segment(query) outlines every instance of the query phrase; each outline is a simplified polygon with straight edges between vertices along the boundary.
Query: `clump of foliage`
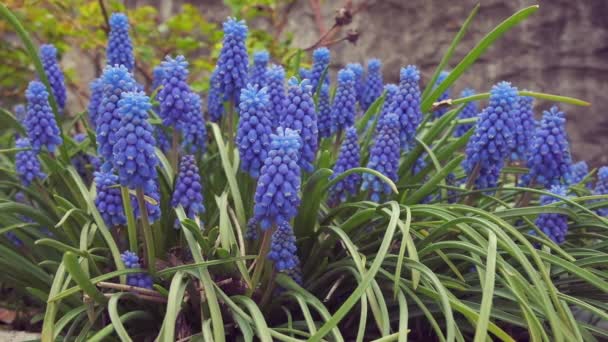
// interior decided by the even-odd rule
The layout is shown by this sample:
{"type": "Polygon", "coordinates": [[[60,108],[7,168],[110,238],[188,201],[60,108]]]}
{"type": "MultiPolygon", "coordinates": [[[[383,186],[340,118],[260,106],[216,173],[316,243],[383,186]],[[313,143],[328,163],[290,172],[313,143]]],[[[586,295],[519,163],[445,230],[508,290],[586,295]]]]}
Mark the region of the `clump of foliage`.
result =
{"type": "MultiPolygon", "coordinates": [[[[3,109],[1,119],[14,129],[2,135],[0,217],[5,224],[0,230],[0,279],[21,293],[38,300],[45,313],[33,318],[42,321],[42,340],[180,340],[309,341],[475,340],[591,341],[608,338],[608,332],[573,314],[580,309],[606,321],[608,284],[605,210],[608,205],[605,168],[596,176],[572,165],[563,112],[551,108],[532,132],[517,131],[531,108],[522,98],[532,97],[587,106],[582,100],[516,89],[511,83],[499,82],[488,92],[465,91],[457,100],[444,96],[471,64],[501,35],[539,9],[533,5],[514,14],[487,35],[449,72],[441,73],[479,8],[474,9],[424,89],[418,69],[412,65],[401,68],[399,85],[384,85],[378,75],[380,61],[368,62],[367,76],[352,64],[339,72],[333,85],[327,68],[331,52],[323,47],[313,52],[312,70],[301,69],[298,61],[282,66],[271,49],[264,79],[252,81],[251,67],[265,58],[249,60],[248,28],[244,21],[228,18],[209,94],[213,122],[204,120],[200,96],[187,80],[187,57],[172,54],[154,69],[155,88],[146,93],[125,64],[106,65],[92,89],[98,89],[84,117],[61,115],[49,78],[27,31],[4,5],[0,5],[0,15],[16,29],[36,69],[24,120],[3,109]],[[69,132],[85,129],[73,138],[69,132]],[[524,150],[515,142],[526,141],[524,150]],[[488,99],[488,104],[470,105],[488,99]]],[[[143,48],[134,27],[122,41],[108,45],[108,55],[138,63],[137,50],[143,48]]]]}

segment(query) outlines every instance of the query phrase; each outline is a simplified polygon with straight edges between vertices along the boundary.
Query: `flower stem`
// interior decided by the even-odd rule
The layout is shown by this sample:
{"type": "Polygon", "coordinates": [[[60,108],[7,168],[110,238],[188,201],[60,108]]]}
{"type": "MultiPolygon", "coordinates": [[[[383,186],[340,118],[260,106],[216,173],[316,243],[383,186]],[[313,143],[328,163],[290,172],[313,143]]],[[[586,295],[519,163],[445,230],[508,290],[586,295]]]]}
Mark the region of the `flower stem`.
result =
{"type": "Polygon", "coordinates": [[[339,130],[336,135],[336,139],[334,145],[333,152],[333,156],[336,160],[338,157],[339,149],[341,144],[343,132],[343,130],[339,130]]]}
{"type": "Polygon", "coordinates": [[[129,249],[135,253],[138,251],[137,230],[134,214],[132,207],[128,188],[124,186],[120,186],[123,204],[124,211],[127,219],[127,228],[129,244],[129,249]]]}
{"type": "MultiPolygon", "coordinates": [[[[466,190],[470,190],[474,187],[475,181],[479,175],[481,167],[481,166],[480,162],[478,162],[473,169],[467,180],[465,187],[466,190]]],[[[465,199],[464,204],[466,205],[470,205],[475,198],[477,194],[469,194],[469,196],[465,199]]]]}
{"type": "Polygon", "coordinates": [[[234,154],[233,147],[234,149],[234,102],[230,101],[228,104],[228,109],[226,114],[227,116],[227,127],[228,139],[227,144],[229,160],[232,164],[233,160],[234,154]]]}
{"type": "Polygon", "coordinates": [[[149,222],[147,208],[145,204],[145,198],[144,193],[141,187],[136,190],[136,195],[140,211],[140,214],[142,222],[142,227],[144,239],[145,251],[148,269],[150,274],[153,275],[155,274],[155,250],[151,227],[149,222]]]}
{"type": "Polygon", "coordinates": [[[178,131],[175,127],[173,130],[172,142],[171,159],[171,165],[174,172],[175,173],[179,172],[177,168],[179,156],[179,133],[178,131]]]}
{"type": "Polygon", "coordinates": [[[264,233],[261,245],[260,246],[260,250],[256,259],[255,260],[255,267],[254,272],[252,278],[252,287],[249,289],[248,294],[250,296],[254,293],[260,279],[265,263],[265,259],[270,247],[270,243],[272,232],[274,229],[274,227],[267,229],[264,233]]]}

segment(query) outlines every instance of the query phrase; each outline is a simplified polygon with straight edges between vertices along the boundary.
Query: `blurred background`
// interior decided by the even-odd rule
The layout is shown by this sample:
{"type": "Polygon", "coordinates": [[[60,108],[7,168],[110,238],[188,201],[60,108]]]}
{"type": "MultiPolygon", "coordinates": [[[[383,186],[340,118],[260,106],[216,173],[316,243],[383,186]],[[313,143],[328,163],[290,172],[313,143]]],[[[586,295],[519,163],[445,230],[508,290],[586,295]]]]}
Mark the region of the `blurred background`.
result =
{"type": "MultiPolygon", "coordinates": [[[[102,70],[107,28],[105,16],[114,11],[127,11],[131,23],[137,64],[136,77],[144,84],[151,83],[151,70],[167,54],[184,54],[189,61],[193,88],[202,93],[206,91],[209,75],[219,51],[222,36],[221,23],[229,15],[247,19],[250,30],[248,44],[251,51],[268,48],[275,62],[288,63],[298,50],[312,48],[324,34],[323,45],[328,45],[332,53],[332,74],[349,62],[366,63],[367,59],[374,57],[382,59],[385,82],[398,82],[399,69],[408,64],[416,64],[421,68],[424,82],[428,80],[460,26],[478,1],[468,0],[351,0],[209,0],[191,1],[169,0],[93,1],[76,0],[58,1],[25,1],[7,0],[6,5],[16,12],[37,43],[52,42],[59,48],[69,87],[69,112],[73,115],[83,111],[88,103],[89,83],[102,70]],[[344,19],[344,13],[352,15],[352,22],[332,30],[337,15],[344,19]]],[[[507,33],[480,58],[453,87],[451,96],[455,99],[463,88],[472,87],[481,92],[487,92],[492,85],[503,79],[512,82],[519,88],[580,98],[593,103],[590,107],[559,105],[567,113],[569,133],[575,160],[585,159],[594,167],[608,164],[608,97],[608,0],[567,1],[484,0],[475,19],[451,61],[450,67],[455,66],[477,42],[503,20],[520,9],[538,3],[541,8],[527,20],[507,33]]],[[[23,101],[24,88],[35,73],[20,43],[6,22],[0,22],[0,60],[0,106],[6,108],[23,101]]],[[[537,116],[552,104],[536,101],[537,116]]],[[[303,64],[309,63],[310,49],[303,56],[303,64]]]]}

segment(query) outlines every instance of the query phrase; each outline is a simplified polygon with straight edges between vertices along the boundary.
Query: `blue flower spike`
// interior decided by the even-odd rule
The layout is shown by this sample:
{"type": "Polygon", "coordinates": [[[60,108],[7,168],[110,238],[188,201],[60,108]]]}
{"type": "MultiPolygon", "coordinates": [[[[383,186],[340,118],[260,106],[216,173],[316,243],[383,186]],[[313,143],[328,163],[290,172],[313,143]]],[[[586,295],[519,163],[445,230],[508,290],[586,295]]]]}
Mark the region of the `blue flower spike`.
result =
{"type": "Polygon", "coordinates": [[[363,110],[366,111],[371,105],[382,93],[384,85],[383,86],[382,64],[379,59],[370,59],[367,64],[367,73],[363,93],[361,97],[361,105],[363,110]]]}
{"type": "MultiPolygon", "coordinates": [[[[358,141],[357,131],[355,127],[351,127],[346,130],[346,137],[342,144],[336,164],[333,170],[334,172],[332,179],[338,176],[348,170],[354,168],[361,166],[360,147],[358,141]]],[[[345,202],[348,196],[356,194],[359,189],[361,181],[361,176],[358,174],[350,174],[330,188],[328,202],[331,206],[335,206],[340,203],[345,202]]]]}
{"type": "Polygon", "coordinates": [[[89,104],[87,108],[90,122],[93,129],[95,129],[97,120],[100,110],[100,106],[102,102],[104,93],[104,84],[102,78],[96,78],[89,84],[90,94],[89,104]]]}
{"type": "Polygon", "coordinates": [[[514,114],[514,119],[515,127],[514,136],[515,144],[511,156],[511,161],[520,161],[524,162],[528,160],[529,156],[528,153],[530,152],[536,126],[536,120],[534,119],[533,106],[533,97],[520,96],[517,107],[514,114]]]}
{"type": "Polygon", "coordinates": [[[55,98],[59,111],[62,112],[65,108],[67,97],[63,71],[61,69],[57,57],[57,50],[53,44],[45,44],[40,46],[40,59],[49,82],[53,95],[55,98]]]}
{"type": "Polygon", "coordinates": [[[347,69],[343,69],[338,72],[338,84],[336,93],[332,107],[331,118],[332,127],[331,132],[334,133],[342,132],[346,129],[354,124],[355,113],[356,109],[356,95],[354,73],[347,69]]]}
{"type": "Polygon", "coordinates": [[[58,146],[63,143],[58,126],[48,100],[49,94],[43,84],[38,81],[31,81],[26,91],[27,107],[27,116],[24,123],[31,146],[34,151],[39,152],[42,148],[46,148],[51,153],[55,153],[58,146]]]}
{"type": "MultiPolygon", "coordinates": [[[[150,275],[146,273],[137,273],[133,274],[127,274],[127,284],[131,286],[148,289],[152,289],[153,285],[153,281],[150,275]]],[[[134,252],[126,251],[121,254],[121,258],[127,269],[142,268],[139,258],[134,252]]]]}
{"type": "Polygon", "coordinates": [[[357,63],[350,63],[346,65],[346,68],[353,72],[354,76],[355,88],[356,96],[356,100],[360,103],[365,90],[364,75],[364,70],[361,64],[357,63]]]}
{"type": "Polygon", "coordinates": [[[207,110],[211,121],[218,123],[220,122],[223,115],[224,108],[223,105],[223,96],[221,92],[219,80],[219,75],[218,70],[219,69],[215,68],[211,75],[210,80],[207,103],[207,110]]]}
{"type": "MultiPolygon", "coordinates": [[[[477,101],[472,101],[467,103],[459,114],[457,119],[467,119],[476,117],[478,114],[477,101]]],[[[474,122],[469,124],[461,124],[457,126],[454,132],[454,137],[460,137],[466,134],[470,129],[474,127],[474,122]]],[[[471,96],[475,95],[475,91],[470,88],[466,88],[461,92],[460,97],[462,98],[471,96]]]]}
{"type": "Polygon", "coordinates": [[[254,53],[253,59],[253,63],[249,70],[249,74],[247,83],[253,85],[258,85],[259,88],[265,87],[267,84],[266,75],[266,71],[270,56],[267,50],[262,50],[254,53]]]}
{"type": "Polygon", "coordinates": [[[274,262],[274,265],[277,271],[282,272],[295,269],[299,264],[299,260],[297,256],[297,251],[296,240],[293,229],[288,221],[279,222],[276,229],[272,234],[270,249],[267,258],[274,262]]]}
{"type": "Polygon", "coordinates": [[[332,127],[332,109],[330,100],[329,87],[324,84],[320,90],[318,101],[318,126],[319,138],[327,138],[332,135],[331,131],[332,127]]]}
{"type": "MultiPolygon", "coordinates": [[[[563,214],[553,213],[543,213],[538,216],[535,222],[536,226],[553,241],[558,244],[563,244],[568,230],[568,216],[563,214]]],[[[540,201],[542,206],[547,206],[553,203],[561,201],[559,198],[549,195],[541,195],[540,201]]],[[[550,192],[563,197],[567,197],[567,190],[566,186],[556,185],[551,187],[550,192]]]]}
{"type": "Polygon", "coordinates": [[[229,17],[223,24],[224,35],[223,42],[217,64],[220,91],[224,96],[224,100],[234,101],[237,105],[241,89],[246,86],[248,74],[248,56],[245,41],[248,33],[248,29],[244,21],[229,17]]]}
{"type": "Polygon", "coordinates": [[[273,131],[279,126],[285,112],[286,91],[285,90],[285,70],[281,65],[274,65],[269,66],[266,72],[267,86],[270,104],[269,111],[269,115],[272,125],[273,131]]]}
{"type": "Polygon", "coordinates": [[[16,148],[25,150],[18,151],[15,156],[15,165],[16,171],[22,184],[27,187],[28,186],[37,179],[41,181],[46,178],[46,174],[43,171],[36,152],[32,150],[29,140],[26,138],[21,138],[16,140],[16,148]]]}
{"type": "Polygon", "coordinates": [[[107,56],[107,66],[116,66],[123,65],[129,72],[133,72],[135,66],[135,62],[133,52],[133,47],[129,33],[130,26],[126,15],[122,13],[113,13],[109,20],[110,29],[107,48],[106,52],[107,56]]]}
{"type": "MultiPolygon", "coordinates": [[[[184,155],[181,159],[179,166],[179,171],[175,185],[171,203],[174,208],[177,208],[180,204],[183,208],[188,218],[195,219],[201,214],[205,212],[205,208],[203,202],[202,186],[198,167],[195,159],[193,155],[184,155]]],[[[176,220],[176,227],[179,227],[179,222],[176,220]]]]}
{"type": "Polygon", "coordinates": [[[106,225],[110,228],[120,225],[126,224],[126,221],[120,187],[116,187],[119,183],[118,176],[112,173],[95,172],[94,176],[94,180],[96,187],[96,193],[95,204],[106,225]]]}
{"type": "Polygon", "coordinates": [[[389,105],[388,112],[396,114],[399,118],[401,147],[403,151],[408,151],[412,146],[415,140],[416,132],[422,120],[422,114],[420,106],[421,100],[421,95],[419,86],[420,78],[420,71],[414,66],[411,65],[401,69],[400,76],[399,90],[389,105]]]}
{"type": "Polygon", "coordinates": [[[326,47],[322,47],[314,50],[312,55],[313,63],[312,68],[308,74],[309,77],[304,77],[301,79],[309,79],[314,92],[317,88],[321,78],[325,72],[325,77],[322,83],[329,85],[330,82],[329,77],[329,71],[328,69],[330,61],[330,51],[326,47]]]}

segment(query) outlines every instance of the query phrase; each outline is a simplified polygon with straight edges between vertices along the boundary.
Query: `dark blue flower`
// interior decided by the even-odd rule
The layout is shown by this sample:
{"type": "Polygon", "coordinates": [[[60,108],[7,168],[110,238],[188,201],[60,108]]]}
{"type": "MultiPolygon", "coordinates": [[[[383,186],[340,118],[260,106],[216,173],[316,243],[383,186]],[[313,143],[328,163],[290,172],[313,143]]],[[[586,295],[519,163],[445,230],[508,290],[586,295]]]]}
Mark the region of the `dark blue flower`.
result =
{"type": "Polygon", "coordinates": [[[365,112],[382,93],[383,87],[382,62],[378,59],[370,59],[367,64],[367,75],[365,80],[365,84],[360,104],[365,112]]]}
{"type": "Polygon", "coordinates": [[[111,228],[118,225],[122,225],[126,224],[126,217],[124,211],[123,203],[121,195],[121,191],[119,187],[118,176],[112,173],[96,172],[94,174],[94,181],[96,185],[96,193],[95,204],[106,225],[111,228]]]}
{"type": "Polygon", "coordinates": [[[162,65],[155,66],[153,69],[152,88],[151,86],[152,91],[158,90],[157,89],[161,86],[162,86],[163,79],[165,78],[165,74],[163,66],[162,65]]]}
{"type": "Polygon", "coordinates": [[[527,165],[529,169],[529,173],[526,177],[526,183],[532,182],[547,187],[562,184],[569,172],[572,161],[570,151],[565,124],[566,123],[565,114],[561,112],[554,106],[549,111],[545,111],[541,120],[535,131],[531,146],[527,165]]]}
{"type": "Polygon", "coordinates": [[[210,79],[210,83],[208,92],[207,107],[210,119],[214,122],[220,122],[223,115],[224,108],[223,105],[223,96],[221,92],[219,80],[219,75],[218,70],[219,69],[215,68],[211,75],[210,79]]]}
{"type": "Polygon", "coordinates": [[[156,167],[158,161],[155,152],[155,147],[156,143],[153,134],[153,129],[151,125],[148,121],[148,112],[151,108],[151,104],[149,98],[145,94],[137,92],[129,92],[123,94],[121,99],[118,104],[118,111],[121,117],[120,127],[116,133],[116,143],[113,148],[113,156],[112,163],[114,167],[118,172],[119,178],[121,185],[133,189],[143,188],[148,182],[157,180],[156,167]]]}
{"type": "Polygon", "coordinates": [[[296,78],[292,77],[289,82],[287,99],[285,102],[285,113],[281,121],[281,126],[285,128],[289,128],[296,131],[302,139],[301,152],[299,159],[299,164],[304,170],[309,172],[313,170],[313,164],[315,160],[318,144],[318,137],[317,118],[312,93],[312,89],[308,80],[303,80],[299,85],[296,78]]]}
{"type": "Polygon", "coordinates": [[[254,215],[254,222],[259,224],[263,231],[273,226],[289,221],[296,216],[300,201],[299,195],[301,183],[301,173],[298,164],[299,152],[301,145],[301,139],[296,131],[277,127],[277,134],[271,135],[271,145],[266,159],[258,180],[255,196],[254,215]]]}
{"type": "Polygon", "coordinates": [[[13,246],[19,248],[23,246],[23,242],[13,231],[9,231],[5,233],[5,236],[13,246]]]}
{"type": "Polygon", "coordinates": [[[217,66],[221,93],[224,95],[224,100],[231,100],[238,104],[238,99],[241,90],[246,84],[248,72],[248,57],[245,42],[248,33],[248,29],[244,21],[240,21],[229,17],[223,24],[224,36],[222,48],[218,59],[217,66]]]}
{"type": "Polygon", "coordinates": [[[107,56],[107,66],[115,66],[124,65],[129,72],[133,71],[135,64],[131,39],[129,35],[129,30],[130,26],[126,15],[122,13],[113,13],[109,20],[110,30],[106,54],[107,56]]]}
{"type": "Polygon", "coordinates": [[[470,139],[466,148],[466,158],[463,165],[467,174],[472,175],[477,167],[479,168],[475,182],[477,188],[482,189],[495,187],[505,160],[509,156],[514,140],[514,112],[518,100],[517,89],[507,82],[501,82],[492,87],[489,104],[479,115],[474,134],[470,139]]]}
{"type": "Polygon", "coordinates": [[[54,153],[57,147],[62,144],[62,140],[58,126],[48,100],[49,95],[44,85],[38,81],[31,81],[26,91],[27,105],[27,116],[24,123],[31,146],[34,151],[39,152],[44,146],[49,152],[54,153]]]}
{"type": "Polygon", "coordinates": [[[536,126],[536,122],[534,118],[533,107],[533,97],[519,97],[517,108],[514,113],[514,117],[515,129],[514,133],[515,145],[511,155],[511,161],[528,161],[530,149],[532,143],[536,126]]]}
{"type": "Polygon", "coordinates": [[[310,79],[311,75],[311,73],[310,69],[309,69],[302,67],[299,70],[299,76],[301,80],[308,79],[310,79]]]}
{"type": "Polygon", "coordinates": [[[171,143],[168,138],[164,130],[159,126],[154,126],[154,135],[157,145],[158,148],[165,153],[166,153],[171,150],[171,143]]]}
{"type": "Polygon", "coordinates": [[[278,127],[283,117],[285,109],[286,94],[285,91],[285,72],[282,66],[272,64],[267,70],[267,80],[268,84],[267,87],[270,100],[269,115],[272,125],[273,131],[278,127]]]}
{"type": "MultiPolygon", "coordinates": [[[[380,110],[380,115],[378,116],[378,120],[379,120],[387,114],[390,113],[389,109],[392,103],[395,99],[399,91],[399,87],[397,85],[393,84],[388,84],[384,86],[384,90],[386,93],[385,99],[382,106],[380,110]]],[[[368,127],[373,121],[372,119],[368,124],[368,127]]]]}
{"type": "Polygon", "coordinates": [[[258,87],[250,84],[241,91],[239,107],[240,118],[237,130],[236,144],[238,148],[241,161],[241,169],[251,175],[252,177],[257,178],[267,156],[268,148],[270,144],[270,136],[272,133],[272,124],[270,120],[270,115],[268,111],[269,105],[269,97],[265,88],[258,90],[258,87]]]}
{"type": "Polygon", "coordinates": [[[314,50],[312,55],[313,63],[312,68],[308,76],[310,76],[301,79],[309,79],[310,83],[313,88],[313,92],[317,89],[319,82],[325,72],[325,77],[322,83],[329,85],[330,82],[329,77],[329,70],[328,70],[330,59],[330,51],[326,47],[322,47],[314,50]]]}
{"type": "Polygon", "coordinates": [[[191,153],[195,153],[197,152],[204,153],[206,150],[207,136],[206,125],[203,117],[201,100],[199,95],[195,93],[190,93],[190,98],[191,96],[189,111],[184,114],[183,121],[178,124],[177,129],[182,133],[183,137],[182,147],[187,151],[191,153]]]}
{"type": "Polygon", "coordinates": [[[113,148],[117,140],[115,135],[121,125],[121,117],[118,111],[118,103],[121,98],[121,94],[125,92],[130,92],[136,90],[136,84],[131,73],[122,65],[117,67],[106,67],[101,77],[103,84],[103,95],[101,103],[98,109],[96,124],[96,134],[98,151],[98,155],[103,158],[105,162],[102,168],[104,172],[108,172],[111,168],[111,164],[113,156],[113,148]]]}
{"type": "Polygon", "coordinates": [[[27,187],[36,179],[43,180],[46,178],[46,174],[43,172],[36,152],[32,150],[29,140],[26,138],[21,138],[16,141],[16,148],[22,148],[28,150],[17,151],[15,158],[15,167],[22,184],[27,187]]]}
{"type": "MultiPolygon", "coordinates": [[[[342,144],[338,158],[333,170],[334,172],[332,179],[350,169],[362,166],[361,165],[360,156],[360,147],[358,141],[357,131],[355,127],[351,127],[346,130],[346,137],[342,144]]],[[[348,195],[352,195],[356,194],[359,188],[361,180],[361,176],[355,173],[347,176],[330,188],[328,202],[332,206],[336,206],[341,202],[345,202],[348,195]]]]}
{"type": "MultiPolygon", "coordinates": [[[[464,119],[473,118],[478,115],[477,101],[472,101],[467,103],[459,114],[457,119],[464,119]]],[[[460,137],[466,134],[474,126],[473,122],[469,124],[462,124],[456,127],[454,134],[455,137],[460,137]]],[[[461,92],[460,97],[466,97],[470,96],[475,95],[475,91],[470,88],[466,88],[461,92]]]]}
{"type": "MultiPolygon", "coordinates": [[[[203,202],[202,186],[201,184],[199,170],[196,164],[196,161],[193,155],[186,155],[181,158],[178,176],[175,184],[171,204],[176,209],[180,204],[183,208],[188,218],[193,219],[205,212],[205,208],[203,202]]],[[[179,223],[177,221],[175,226],[179,227],[179,223]]]]}
{"type": "MultiPolygon", "coordinates": [[[[392,180],[397,182],[400,152],[399,135],[399,121],[397,115],[393,113],[388,113],[378,121],[374,143],[371,149],[367,168],[375,170],[383,174],[392,180]]],[[[391,192],[390,186],[375,176],[367,173],[363,175],[363,180],[361,190],[370,192],[370,197],[372,201],[379,202],[382,195],[387,194],[391,192]]]]}
{"type": "MultiPolygon", "coordinates": [[[[575,185],[581,182],[589,173],[589,169],[587,163],[584,161],[580,161],[571,165],[570,164],[570,169],[568,174],[566,178],[567,182],[566,183],[570,185],[575,185]]],[[[592,183],[588,182],[585,186],[590,189],[592,188],[592,183]]]]}
{"type": "Polygon", "coordinates": [[[64,110],[66,102],[66,91],[63,72],[60,67],[57,58],[57,49],[51,44],[45,44],[40,46],[40,59],[47,77],[54,97],[60,111],[64,110]]]}
{"type": "MultiPolygon", "coordinates": [[[[567,215],[555,213],[543,213],[538,216],[535,223],[541,231],[557,244],[562,244],[565,240],[568,228],[568,219],[567,215]]],[[[559,201],[560,199],[550,195],[542,195],[540,201],[542,206],[546,206],[559,201]]],[[[553,186],[550,191],[551,193],[565,197],[567,196],[567,188],[563,186],[553,186]]]]}
{"type": "Polygon", "coordinates": [[[402,150],[407,151],[415,141],[416,131],[422,120],[422,114],[420,106],[421,99],[420,88],[419,89],[420,74],[418,70],[415,66],[411,65],[401,69],[400,78],[399,90],[389,105],[388,112],[394,113],[398,116],[400,124],[400,141],[402,150]]]}
{"type": "Polygon", "coordinates": [[[95,129],[98,116],[100,110],[99,108],[102,102],[104,91],[104,84],[102,78],[96,78],[89,84],[90,94],[89,104],[87,108],[88,108],[89,120],[93,129],[95,129]]]}
{"type": "MultiPolygon", "coordinates": [[[[608,195],[608,167],[604,166],[599,168],[597,175],[597,180],[593,194],[596,195],[608,195]]],[[[605,217],[608,217],[608,206],[598,209],[598,214],[605,217]]]]}
{"type": "Polygon", "coordinates": [[[364,75],[364,70],[361,64],[357,63],[350,63],[346,65],[346,68],[353,72],[354,76],[355,87],[356,99],[359,103],[361,103],[365,88],[364,75]]]}
{"type": "Polygon", "coordinates": [[[331,114],[332,110],[330,100],[329,87],[324,84],[320,90],[317,109],[318,109],[318,130],[320,138],[326,138],[331,136],[332,118],[331,114]]]}
{"type": "Polygon", "coordinates": [[[253,85],[258,85],[259,88],[267,86],[266,73],[267,65],[269,61],[269,54],[266,50],[254,52],[253,63],[249,70],[249,74],[247,83],[253,85]]]}
{"type": "Polygon", "coordinates": [[[163,87],[158,93],[157,98],[160,104],[160,110],[159,114],[163,121],[163,125],[177,127],[187,122],[186,116],[192,109],[193,105],[191,101],[194,99],[191,94],[192,92],[187,82],[188,72],[188,64],[184,57],[180,55],[175,58],[167,56],[161,64],[164,76],[161,83],[163,87]]]}
{"type": "MultiPolygon", "coordinates": [[[[449,74],[449,72],[444,70],[445,71],[441,71],[437,78],[435,83],[434,88],[439,86],[447,77],[449,74]]],[[[449,108],[447,107],[440,107],[434,111],[433,114],[433,118],[439,118],[448,112],[449,108]]],[[[449,88],[441,94],[437,100],[438,102],[446,100],[450,98],[450,90],[449,88]]]]}
{"type": "MultiPolygon", "coordinates": [[[[148,289],[152,289],[153,285],[153,281],[150,275],[146,273],[137,273],[133,274],[127,274],[127,285],[148,289]]],[[[126,268],[130,269],[135,268],[142,268],[142,267],[139,261],[139,257],[134,252],[126,251],[121,254],[121,258],[126,268]]]]}
{"type": "Polygon", "coordinates": [[[292,228],[288,221],[284,221],[279,223],[278,224],[276,229],[272,234],[270,249],[267,257],[274,262],[275,269],[280,272],[293,269],[299,264],[299,260],[297,256],[297,252],[296,239],[292,228]]]}
{"type": "Polygon", "coordinates": [[[356,108],[356,96],[354,78],[353,72],[347,69],[343,69],[338,72],[338,84],[336,94],[333,102],[331,115],[332,133],[343,131],[354,124],[354,120],[356,108]]]}

